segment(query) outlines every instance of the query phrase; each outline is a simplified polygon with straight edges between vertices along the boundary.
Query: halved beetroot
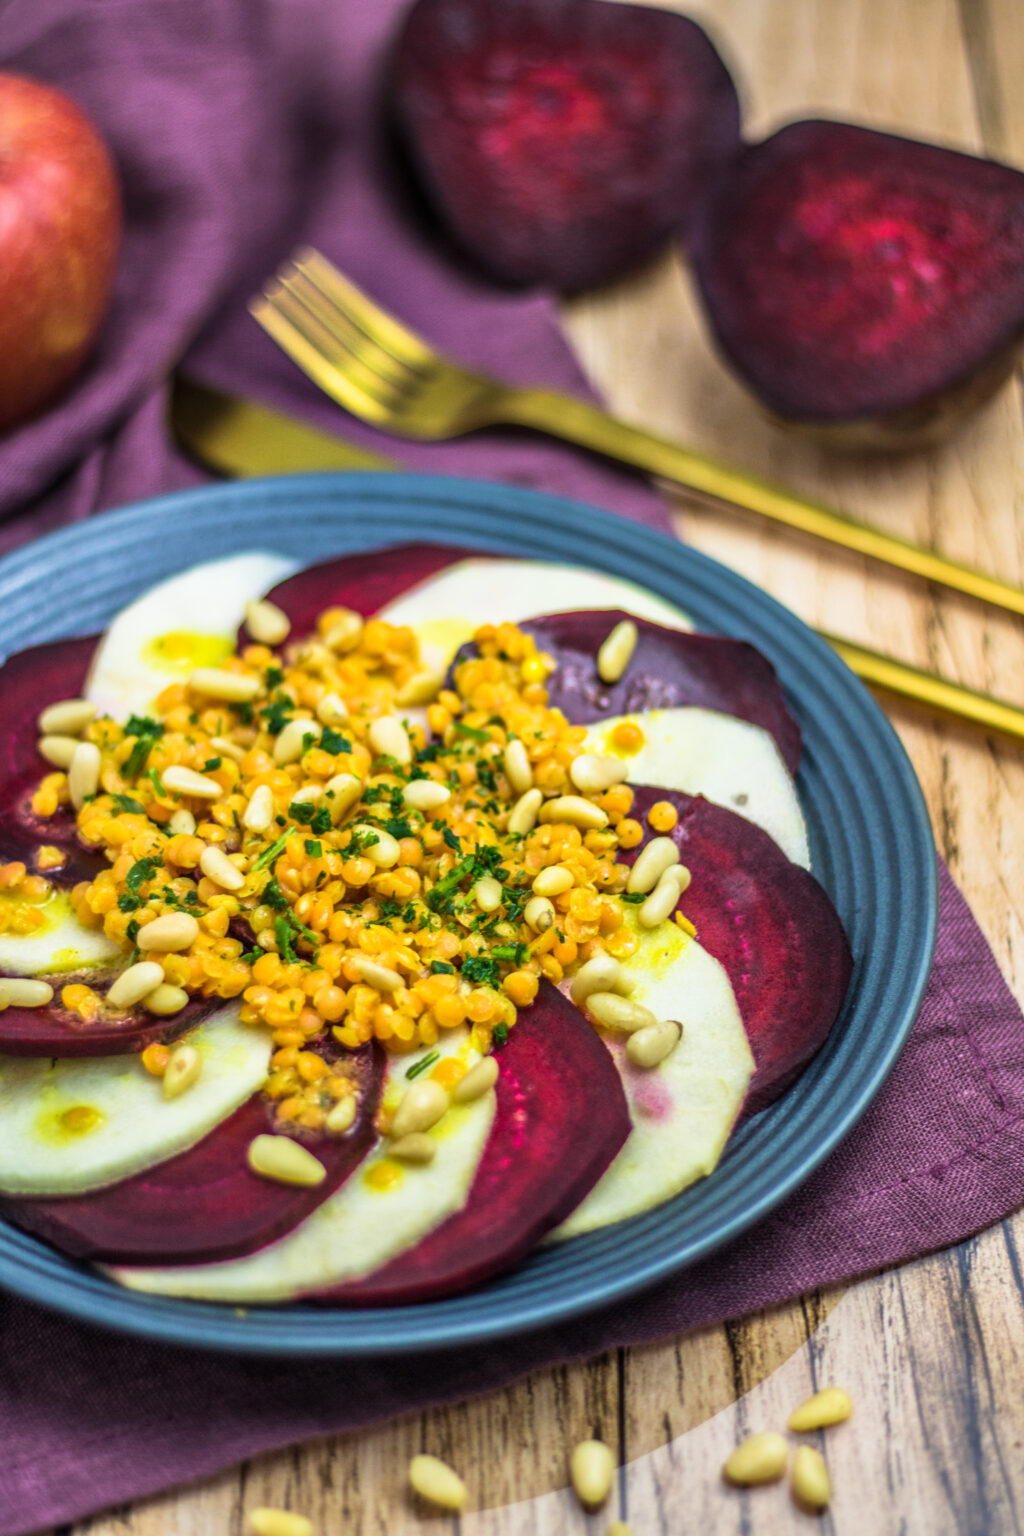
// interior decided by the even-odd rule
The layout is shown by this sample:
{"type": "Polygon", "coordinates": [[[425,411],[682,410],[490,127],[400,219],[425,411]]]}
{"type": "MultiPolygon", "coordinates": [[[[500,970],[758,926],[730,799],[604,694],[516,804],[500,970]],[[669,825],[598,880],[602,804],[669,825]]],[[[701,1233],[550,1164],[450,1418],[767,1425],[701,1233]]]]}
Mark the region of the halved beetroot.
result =
{"type": "Polygon", "coordinates": [[[19,861],[34,871],[37,851],[42,843],[59,847],[66,855],[65,863],[59,870],[46,870],[47,879],[64,887],[94,876],[106,862],[98,852],[87,849],[79,842],[74,814],[69,808],[61,808],[53,818],[38,818],[31,810],[31,799],[42,778],[53,769],[37,753],[38,715],[49,703],[80,696],[97,640],[92,637],[51,643],[13,654],[0,667],[0,697],[3,701],[3,717],[0,726],[0,862],[19,861]]]}
{"type": "Polygon", "coordinates": [[[417,0],[398,39],[391,80],[394,116],[427,195],[456,241],[484,270],[505,281],[573,289],[606,281],[651,256],[689,217],[717,173],[739,149],[739,104],[733,80],[706,33],[693,20],[667,11],[594,0],[417,0]]]}
{"type": "Polygon", "coordinates": [[[533,1005],[522,1013],[498,1054],[497,1109],[491,1132],[465,1206],[412,1248],[369,1276],[308,1298],[325,1303],[373,1306],[420,1302],[466,1289],[519,1261],[580,1202],[614,1159],[630,1132],[630,1117],[620,1076],[606,1047],[577,1009],[545,980],[533,1005]]]}
{"type": "MultiPolygon", "coordinates": [[[[300,639],[312,633],[320,613],[333,606],[347,607],[367,618],[407,591],[455,562],[475,556],[479,552],[461,547],[409,542],[386,549],[346,555],[305,568],[272,589],[267,596],[287,614],[292,624],[292,638],[300,639]]],[[[240,643],[248,643],[247,631],[240,631],[240,643]]]]}
{"type": "MultiPolygon", "coordinates": [[[[304,1133],[302,1141],[327,1169],[326,1179],[314,1188],[287,1185],[264,1179],[250,1169],[245,1153],[255,1136],[275,1132],[272,1102],[256,1094],[196,1146],[136,1176],[85,1195],[56,1199],[2,1199],[0,1209],[8,1219],[74,1257],[119,1263],[178,1264],[212,1262],[249,1254],[289,1231],[339,1187],[366,1154],[376,1138],[374,1123],[384,1072],[383,1053],[375,1046],[346,1054],[361,1102],[354,1128],[342,1137],[304,1133]]],[[[341,1049],[324,1040],[307,1046],[334,1061],[341,1049]]]]}
{"type": "MultiPolygon", "coordinates": [[[[743,1113],[754,1113],[777,1098],[824,1043],[838,1015],[852,975],[852,954],[840,920],[824,888],[806,871],[789,861],[767,834],[737,814],[704,799],[655,787],[639,786],[631,814],[647,826],[647,813],[656,801],[671,801],[680,815],[672,836],[693,878],[679,905],[696,926],[698,942],[726,968],[757,1065],[743,1113]]],[[[632,864],[640,848],[621,855],[632,864]]]]}
{"type": "Polygon", "coordinates": [[[157,1017],[138,1005],[117,1017],[87,1022],[78,1014],[63,1007],[59,1000],[62,987],[74,980],[83,980],[103,991],[89,975],[75,976],[46,976],[54,987],[55,999],[50,1005],[35,1008],[9,1007],[0,1012],[0,1055],[65,1058],[113,1055],[141,1051],[152,1042],[173,1039],[195,1026],[222,1004],[222,999],[193,997],[181,1012],[170,1017],[157,1017]]]}
{"type": "Polygon", "coordinates": [[[1024,174],[1003,164],[848,124],[804,120],[743,151],[707,206],[695,244],[697,276],[712,329],[725,357],[766,405],[779,416],[851,441],[899,445],[934,438],[968,406],[982,401],[1011,372],[1024,331],[1024,174]]]}
{"type": "Polygon", "coordinates": [[[789,711],[772,664],[752,645],[737,640],[668,628],[637,618],[638,642],[624,676],[612,686],[602,682],[597,671],[597,652],[617,622],[631,616],[619,611],[601,610],[548,615],[523,622],[521,628],[534,635],[540,648],[557,660],[557,669],[547,681],[550,704],[562,710],[572,724],[586,724],[619,714],[681,706],[697,706],[738,717],[763,727],[775,738],[787,767],[795,773],[800,761],[800,727],[789,711]]]}

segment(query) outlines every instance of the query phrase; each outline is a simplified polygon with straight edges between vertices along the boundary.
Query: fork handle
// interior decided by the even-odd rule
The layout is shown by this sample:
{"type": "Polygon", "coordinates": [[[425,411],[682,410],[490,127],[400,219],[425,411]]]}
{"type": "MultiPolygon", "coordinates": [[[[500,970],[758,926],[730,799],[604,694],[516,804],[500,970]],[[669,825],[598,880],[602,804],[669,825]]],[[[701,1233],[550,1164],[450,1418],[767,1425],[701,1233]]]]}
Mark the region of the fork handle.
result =
{"type": "Polygon", "coordinates": [[[775,521],[1019,615],[1024,615],[1024,590],[803,499],[765,481],[635,427],[570,396],[543,390],[504,391],[500,401],[501,418],[512,424],[537,429],[724,501],[763,515],[775,521]]]}

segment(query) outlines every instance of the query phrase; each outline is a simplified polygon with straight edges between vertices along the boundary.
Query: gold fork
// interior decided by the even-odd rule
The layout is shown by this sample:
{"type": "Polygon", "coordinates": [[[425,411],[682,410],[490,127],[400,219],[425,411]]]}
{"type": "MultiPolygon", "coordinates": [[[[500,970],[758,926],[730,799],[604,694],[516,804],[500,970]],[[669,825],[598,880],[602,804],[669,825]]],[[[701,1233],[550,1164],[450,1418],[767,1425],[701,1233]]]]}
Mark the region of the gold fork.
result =
{"type": "Polygon", "coordinates": [[[352,414],[398,436],[430,440],[458,436],[488,425],[510,424],[542,431],[767,517],[785,525],[1023,616],[1024,590],[845,517],[738,470],[635,427],[570,396],[542,389],[511,387],[459,367],[378,306],[314,249],[300,251],[250,305],[251,313],[283,350],[332,398],[352,414]]]}

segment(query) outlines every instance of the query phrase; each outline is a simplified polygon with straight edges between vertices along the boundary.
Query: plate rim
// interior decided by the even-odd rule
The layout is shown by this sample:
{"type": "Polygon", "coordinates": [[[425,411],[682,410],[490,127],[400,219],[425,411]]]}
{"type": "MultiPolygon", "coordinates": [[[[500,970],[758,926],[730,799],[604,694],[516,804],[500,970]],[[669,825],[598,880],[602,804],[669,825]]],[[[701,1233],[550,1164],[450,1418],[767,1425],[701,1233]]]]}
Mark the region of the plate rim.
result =
{"type": "MultiPolygon", "coordinates": [[[[914,872],[923,882],[915,891],[921,923],[900,1017],[859,1093],[813,1151],[732,1220],[685,1255],[649,1259],[631,1277],[557,1302],[536,1302],[512,1322],[504,1315],[462,1323],[447,1320],[447,1312],[458,1307],[460,1295],[411,1308],[327,1310],[300,1305],[251,1309],[151,1296],[119,1287],[88,1268],[58,1254],[60,1277],[46,1276],[42,1290],[10,1244],[46,1247],[0,1221],[0,1285],[31,1301],[90,1323],[163,1343],[252,1356],[361,1357],[451,1349],[534,1331],[575,1319],[643,1290],[718,1250],[762,1219],[808,1178],[857,1123],[884,1083],[916,1018],[931,967],[937,933],[938,893],[936,853],[927,805],[906,750],[875,700],[830,647],[782,603],[735,571],[665,533],[592,506],[538,490],[491,481],[397,471],[302,474],[213,483],[134,502],[68,528],[56,530],[0,558],[0,595],[25,592],[52,551],[63,559],[118,546],[118,532],[150,516],[213,516],[221,505],[290,499],[336,502],[324,516],[342,532],[361,500],[409,507],[424,503],[469,514],[546,512],[553,520],[589,520],[610,544],[625,547],[633,540],[653,551],[653,573],[638,579],[670,600],[679,601],[663,588],[681,575],[672,566],[691,567],[680,579],[708,577],[712,607],[724,602],[722,587],[772,626],[794,635],[806,651],[808,677],[817,666],[865,710],[888,750],[909,815],[908,829],[922,858],[914,872]],[[445,1308],[446,1320],[439,1330],[385,1328],[379,1336],[331,1338],[331,1319],[380,1323],[445,1308]],[[262,1319],[285,1320],[296,1317],[320,1319],[324,1326],[301,1339],[280,1337],[272,1327],[254,1335],[262,1319]]],[[[384,548],[399,541],[461,542],[442,526],[396,538],[369,530],[342,549],[384,548]]],[[[513,525],[496,536],[484,530],[468,534],[486,546],[534,558],[513,525]]],[[[263,531],[236,549],[259,547],[268,536],[263,531]]],[[[583,557],[565,562],[602,570],[583,557]]],[[[68,632],[58,617],[48,630],[68,632]]],[[[780,1103],[799,1090],[800,1079],[780,1103]]],[[[150,575],[143,588],[162,578],[150,575]]],[[[487,1292],[496,1281],[467,1297],[487,1292]]]]}

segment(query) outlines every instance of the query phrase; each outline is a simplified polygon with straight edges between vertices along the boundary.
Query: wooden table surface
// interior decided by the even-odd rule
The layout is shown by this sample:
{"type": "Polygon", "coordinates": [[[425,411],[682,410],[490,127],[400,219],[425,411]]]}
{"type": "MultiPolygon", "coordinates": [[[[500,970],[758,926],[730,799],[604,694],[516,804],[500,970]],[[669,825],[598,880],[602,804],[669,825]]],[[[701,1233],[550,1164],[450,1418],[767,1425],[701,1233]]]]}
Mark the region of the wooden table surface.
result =
{"type": "MultiPolygon", "coordinates": [[[[826,1439],[835,1498],[819,1529],[860,1536],[1002,1536],[1024,1525],[1024,1319],[1021,1259],[1024,1217],[1019,1214],[951,1251],[695,1335],[536,1374],[503,1392],[362,1433],[263,1457],[200,1486],[171,1493],[73,1528],[82,1536],[239,1536],[244,1510],[264,1503],[307,1513],[322,1536],[406,1536],[425,1529],[476,1536],[603,1532],[617,1515],[639,1536],[745,1536],[808,1531],[816,1521],[793,1507],[784,1484],[742,1496],[721,1484],[719,1466],[739,1434],[779,1425],[816,1382],[839,1381],[854,1395],[856,1416],[826,1439]],[[404,1491],[408,1458],[423,1448],[450,1458],[470,1482],[472,1511],[459,1524],[415,1510],[404,1491]],[[613,1446],[621,1464],[620,1502],[587,1519],[566,1490],[568,1449],[597,1432],[613,1446]]],[[[1024,427],[1017,379],[944,449],[887,463],[836,459],[769,426],[711,354],[683,266],[668,257],[650,271],[570,307],[565,323],[585,365],[614,408],[658,431],[714,451],[895,533],[1024,584],[1024,427]]],[[[1024,4],[1018,0],[680,0],[679,6],[705,22],[741,80],[748,131],[763,131],[793,116],[845,116],[1024,164],[1024,4]]],[[[1024,633],[1021,624],[733,513],[679,497],[678,534],[760,584],[804,618],[977,688],[1023,699],[1024,633]]],[[[896,707],[889,711],[924,785],[938,842],[1018,997],[1024,999],[1024,749],[896,707]]]]}

